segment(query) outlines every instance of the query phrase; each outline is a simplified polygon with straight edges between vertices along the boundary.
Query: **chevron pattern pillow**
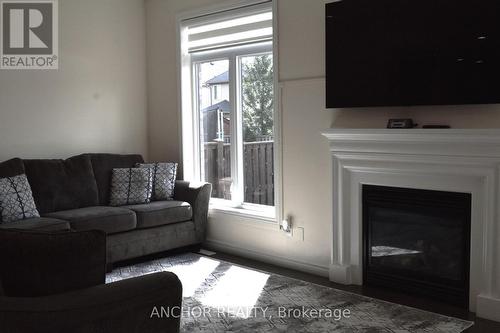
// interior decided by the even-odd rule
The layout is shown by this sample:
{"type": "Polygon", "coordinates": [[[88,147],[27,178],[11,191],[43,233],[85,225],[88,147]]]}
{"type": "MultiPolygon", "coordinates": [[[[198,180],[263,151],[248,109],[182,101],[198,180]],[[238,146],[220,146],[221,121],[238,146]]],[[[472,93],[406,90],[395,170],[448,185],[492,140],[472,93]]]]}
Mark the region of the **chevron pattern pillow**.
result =
{"type": "Polygon", "coordinates": [[[178,163],[150,163],[148,164],[137,164],[136,166],[140,168],[149,168],[153,170],[153,200],[157,201],[164,200],[173,200],[175,183],[176,179],[177,169],[178,163]]]}
{"type": "Polygon", "coordinates": [[[25,219],[40,217],[39,213],[36,207],[30,185],[25,174],[4,178],[0,179],[0,206],[1,222],[4,223],[12,222],[25,219]]]}
{"type": "Polygon", "coordinates": [[[149,203],[151,199],[152,191],[153,170],[149,168],[116,168],[112,170],[111,192],[110,205],[113,206],[118,206],[149,203]]]}

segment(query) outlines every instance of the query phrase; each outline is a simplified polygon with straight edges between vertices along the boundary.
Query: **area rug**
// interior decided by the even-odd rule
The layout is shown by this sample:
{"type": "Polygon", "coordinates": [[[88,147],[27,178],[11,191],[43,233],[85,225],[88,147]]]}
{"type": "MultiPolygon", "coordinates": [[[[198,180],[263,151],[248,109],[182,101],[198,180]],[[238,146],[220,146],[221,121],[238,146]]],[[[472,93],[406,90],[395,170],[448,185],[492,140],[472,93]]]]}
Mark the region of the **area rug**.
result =
{"type": "Polygon", "coordinates": [[[437,332],[455,333],[462,332],[474,323],[469,322],[367,297],[282,276],[240,266],[192,253],[187,253],[115,269],[106,276],[107,283],[161,271],[168,271],[176,273],[183,285],[183,300],[181,326],[181,332],[300,332],[304,333],[323,332],[412,333],[437,332]]]}

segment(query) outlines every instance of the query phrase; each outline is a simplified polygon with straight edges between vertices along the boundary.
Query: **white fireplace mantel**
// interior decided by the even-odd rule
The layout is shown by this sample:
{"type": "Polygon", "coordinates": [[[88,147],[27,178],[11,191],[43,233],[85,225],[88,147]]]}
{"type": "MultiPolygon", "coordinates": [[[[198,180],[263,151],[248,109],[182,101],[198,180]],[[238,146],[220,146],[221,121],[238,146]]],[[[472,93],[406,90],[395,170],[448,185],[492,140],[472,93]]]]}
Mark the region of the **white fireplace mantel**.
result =
{"type": "Polygon", "coordinates": [[[333,165],[333,218],[330,278],[333,282],[362,285],[362,239],[361,190],[363,184],[472,193],[470,287],[470,309],[480,317],[500,321],[500,129],[328,129],[322,134],[329,139],[333,165]]]}

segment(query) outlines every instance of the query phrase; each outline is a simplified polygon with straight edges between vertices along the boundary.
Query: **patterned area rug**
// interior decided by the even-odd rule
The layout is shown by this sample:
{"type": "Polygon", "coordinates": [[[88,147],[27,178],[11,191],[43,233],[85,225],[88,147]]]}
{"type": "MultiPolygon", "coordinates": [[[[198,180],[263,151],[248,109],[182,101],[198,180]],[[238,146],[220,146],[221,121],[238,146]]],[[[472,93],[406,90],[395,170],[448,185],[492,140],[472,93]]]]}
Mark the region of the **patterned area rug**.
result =
{"type": "Polygon", "coordinates": [[[107,283],[160,271],[170,271],[178,275],[183,285],[183,314],[181,322],[181,332],[346,332],[394,333],[417,332],[443,332],[450,333],[461,332],[473,325],[473,323],[378,300],[282,276],[243,267],[191,253],[187,253],[130,266],[118,268],[107,275],[107,283]]]}

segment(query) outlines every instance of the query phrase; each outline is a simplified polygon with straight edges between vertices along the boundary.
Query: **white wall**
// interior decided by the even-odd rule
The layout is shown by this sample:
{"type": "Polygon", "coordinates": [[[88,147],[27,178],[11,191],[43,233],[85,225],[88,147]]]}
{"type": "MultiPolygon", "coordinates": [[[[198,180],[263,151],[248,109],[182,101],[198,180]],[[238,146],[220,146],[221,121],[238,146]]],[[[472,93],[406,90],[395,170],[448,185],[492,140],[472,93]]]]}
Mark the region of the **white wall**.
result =
{"type": "MultiPolygon", "coordinates": [[[[331,110],[324,110],[324,8],[325,0],[278,0],[279,40],[279,77],[282,87],[284,213],[293,215],[295,224],[305,228],[305,237],[303,242],[286,236],[273,227],[251,220],[230,215],[212,214],[209,224],[209,239],[211,244],[219,248],[265,260],[279,262],[294,267],[326,275],[330,254],[332,205],[331,170],[327,141],[320,134],[321,130],[334,126],[345,127],[385,127],[388,117],[412,117],[419,123],[446,123],[456,127],[500,127],[500,110],[498,106],[425,107],[331,110]]],[[[180,12],[222,2],[218,0],[146,0],[148,28],[150,127],[150,154],[153,159],[178,159],[180,152],[178,125],[176,57],[175,50],[175,15],[180,12]]]]}
{"type": "Polygon", "coordinates": [[[146,90],[145,13],[143,0],[59,0],[59,15],[60,57],[59,70],[49,71],[0,71],[0,160],[18,156],[25,158],[54,157],[67,157],[71,155],[86,152],[147,153],[147,117],[146,90]]]}

